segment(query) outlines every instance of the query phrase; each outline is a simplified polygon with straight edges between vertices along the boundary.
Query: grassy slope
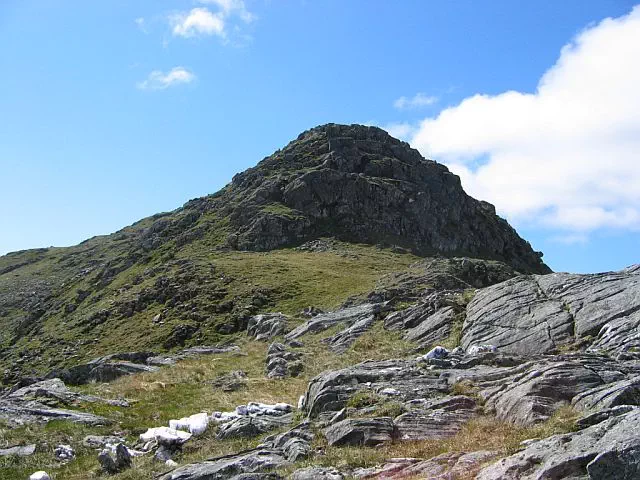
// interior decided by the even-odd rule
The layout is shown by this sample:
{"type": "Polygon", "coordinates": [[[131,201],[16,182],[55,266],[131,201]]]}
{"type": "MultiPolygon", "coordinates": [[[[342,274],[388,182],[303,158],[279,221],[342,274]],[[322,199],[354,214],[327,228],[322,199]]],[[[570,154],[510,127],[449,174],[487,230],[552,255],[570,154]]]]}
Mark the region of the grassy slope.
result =
{"type": "Polygon", "coordinates": [[[210,247],[208,238],[177,248],[168,244],[152,252],[144,261],[138,260],[129,266],[121,259],[127,258],[129,246],[109,238],[70,249],[49,249],[38,262],[26,265],[0,276],[0,292],[16,291],[16,296],[30,297],[30,291],[40,287],[47,308],[45,313],[22,332],[19,325],[29,315],[25,309],[6,306],[0,315],[0,350],[0,366],[10,364],[23,357],[28,372],[43,373],[55,366],[74,364],[103,354],[143,349],[160,350],[176,325],[191,324],[199,330],[190,343],[212,343],[226,338],[218,332],[218,325],[258,312],[279,311],[294,315],[310,304],[325,309],[334,308],[351,296],[365,293],[373,289],[377,280],[387,273],[406,269],[418,258],[408,254],[401,254],[364,245],[337,244],[336,250],[327,252],[308,252],[286,249],[263,253],[222,251],[210,247]],[[176,299],[154,298],[154,286],[162,277],[175,285],[171,293],[176,299]],[[104,284],[104,273],[112,264],[121,269],[104,284]],[[163,324],[152,324],[153,316],[163,312],[163,324]],[[132,313],[121,314],[128,303],[138,305],[132,313]],[[87,297],[78,302],[78,292],[89,292],[87,297]],[[107,310],[110,316],[103,320],[99,315],[107,310]],[[71,313],[67,309],[67,305],[77,306],[71,313]]]}

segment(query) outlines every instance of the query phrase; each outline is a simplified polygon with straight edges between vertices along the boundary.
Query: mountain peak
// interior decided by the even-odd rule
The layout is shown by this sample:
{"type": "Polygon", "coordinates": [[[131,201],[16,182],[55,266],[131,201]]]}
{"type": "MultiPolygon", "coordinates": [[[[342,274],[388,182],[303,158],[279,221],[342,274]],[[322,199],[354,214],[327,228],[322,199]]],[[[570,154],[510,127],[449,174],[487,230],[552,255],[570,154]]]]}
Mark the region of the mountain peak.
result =
{"type": "Polygon", "coordinates": [[[511,228],[505,220],[497,216],[492,205],[471,198],[463,190],[459,178],[438,162],[426,159],[407,143],[393,137],[380,128],[360,125],[325,124],[305,131],[286,146],[259,162],[256,166],[234,176],[232,183],[205,202],[196,201],[190,205],[226,217],[228,228],[227,246],[235,249],[261,251],[299,244],[311,239],[328,236],[347,241],[398,246],[420,255],[465,255],[504,261],[520,271],[542,273],[549,271],[538,253],[511,228]]]}

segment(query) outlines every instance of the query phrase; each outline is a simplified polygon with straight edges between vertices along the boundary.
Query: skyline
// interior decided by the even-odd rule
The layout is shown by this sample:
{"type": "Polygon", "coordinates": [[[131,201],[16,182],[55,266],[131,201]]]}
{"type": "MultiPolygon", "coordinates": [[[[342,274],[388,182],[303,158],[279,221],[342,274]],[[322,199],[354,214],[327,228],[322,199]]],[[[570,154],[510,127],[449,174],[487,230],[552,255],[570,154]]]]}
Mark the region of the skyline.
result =
{"type": "Polygon", "coordinates": [[[562,2],[559,6],[530,1],[516,7],[506,2],[453,2],[443,5],[406,2],[400,5],[333,2],[283,4],[234,0],[204,0],[98,4],[10,2],[0,7],[0,66],[11,74],[0,78],[0,110],[7,113],[0,138],[0,163],[6,178],[0,196],[0,254],[27,248],[74,245],[87,238],[115,231],[144,217],[179,207],[190,199],[213,193],[230,181],[232,175],[250,167],[309,128],[327,122],[379,125],[460,175],[468,194],[491,202],[554,270],[584,272],[615,270],[636,262],[640,221],[640,172],[636,159],[640,146],[640,68],[627,59],[640,57],[640,8],[627,1],[562,2]]]}

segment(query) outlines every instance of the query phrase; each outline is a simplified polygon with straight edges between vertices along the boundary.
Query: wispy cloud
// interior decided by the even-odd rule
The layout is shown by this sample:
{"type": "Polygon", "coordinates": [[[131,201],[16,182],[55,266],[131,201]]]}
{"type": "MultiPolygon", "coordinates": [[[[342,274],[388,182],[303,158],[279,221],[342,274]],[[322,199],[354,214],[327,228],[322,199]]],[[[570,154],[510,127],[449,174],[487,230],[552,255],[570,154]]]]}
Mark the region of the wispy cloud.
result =
{"type": "Polygon", "coordinates": [[[146,22],[145,18],[141,17],[139,17],[134,20],[134,21],[138,28],[144,33],[148,33],[147,25],[146,22]]]}
{"type": "Polygon", "coordinates": [[[395,100],[393,104],[394,108],[399,110],[419,108],[429,106],[434,104],[438,101],[438,97],[434,96],[429,96],[425,94],[420,92],[412,97],[403,96],[395,100]]]}
{"type": "Polygon", "coordinates": [[[252,13],[248,11],[243,0],[199,0],[199,3],[206,4],[216,5],[224,15],[226,17],[237,15],[240,19],[246,23],[250,23],[256,19],[256,16],[252,13]]]}
{"type": "Polygon", "coordinates": [[[176,85],[192,83],[196,78],[196,77],[193,73],[183,67],[178,66],[165,73],[159,70],[152,71],[145,80],[138,83],[136,88],[143,90],[162,90],[176,85]]]}

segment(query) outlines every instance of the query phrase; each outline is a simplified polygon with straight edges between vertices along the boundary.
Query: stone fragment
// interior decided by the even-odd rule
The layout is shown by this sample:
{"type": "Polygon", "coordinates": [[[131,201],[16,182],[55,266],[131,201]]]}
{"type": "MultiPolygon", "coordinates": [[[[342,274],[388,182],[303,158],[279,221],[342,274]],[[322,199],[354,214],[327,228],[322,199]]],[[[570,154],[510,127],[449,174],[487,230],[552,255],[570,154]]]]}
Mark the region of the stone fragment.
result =
{"type": "Polygon", "coordinates": [[[75,452],[73,448],[69,445],[59,445],[54,449],[54,454],[57,459],[61,461],[67,461],[72,460],[75,456],[75,452]]]}
{"type": "Polygon", "coordinates": [[[7,448],[0,449],[0,457],[9,456],[16,456],[23,457],[30,456],[34,454],[36,449],[36,444],[31,444],[29,445],[19,446],[15,446],[7,448]]]}
{"type": "Polygon", "coordinates": [[[29,477],[29,480],[51,480],[50,476],[45,472],[43,471],[39,471],[34,473],[29,477]]]}
{"type": "Polygon", "coordinates": [[[291,423],[292,419],[291,413],[279,416],[268,415],[256,416],[243,416],[229,422],[221,425],[216,438],[222,439],[243,437],[246,438],[254,437],[272,430],[283,427],[291,423]]]}

